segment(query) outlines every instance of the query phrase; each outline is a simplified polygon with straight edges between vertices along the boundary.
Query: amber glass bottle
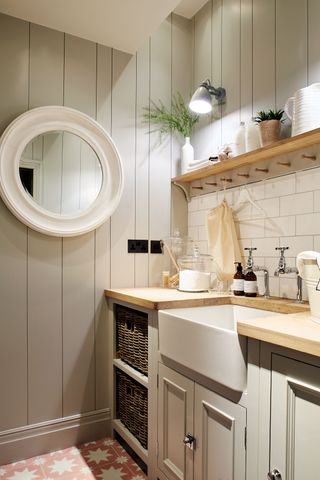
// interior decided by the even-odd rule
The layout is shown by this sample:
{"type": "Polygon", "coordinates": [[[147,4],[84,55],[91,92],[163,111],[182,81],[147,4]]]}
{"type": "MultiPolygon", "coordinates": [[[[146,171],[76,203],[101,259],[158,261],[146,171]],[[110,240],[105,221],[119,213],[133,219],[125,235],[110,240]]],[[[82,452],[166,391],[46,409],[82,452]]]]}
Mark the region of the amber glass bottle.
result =
{"type": "Polygon", "coordinates": [[[234,262],[237,266],[237,270],[234,276],[233,284],[232,286],[234,295],[241,296],[245,295],[244,294],[244,275],[242,270],[242,266],[240,262],[234,262]]]}
{"type": "Polygon", "coordinates": [[[257,278],[255,274],[252,269],[253,268],[248,268],[248,270],[244,278],[244,295],[248,297],[256,297],[257,295],[257,278]]]}

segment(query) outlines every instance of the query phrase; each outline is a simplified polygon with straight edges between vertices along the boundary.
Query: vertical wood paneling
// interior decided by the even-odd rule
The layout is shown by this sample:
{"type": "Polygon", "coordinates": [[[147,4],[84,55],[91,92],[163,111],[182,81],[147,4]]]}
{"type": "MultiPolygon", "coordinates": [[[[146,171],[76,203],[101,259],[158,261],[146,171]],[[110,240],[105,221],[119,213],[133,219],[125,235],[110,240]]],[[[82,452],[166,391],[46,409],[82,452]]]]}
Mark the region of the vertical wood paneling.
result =
{"type": "Polygon", "coordinates": [[[64,105],[78,109],[94,118],[96,115],[96,45],[92,42],[69,35],[65,35],[65,68],[64,105]]]}
{"type": "Polygon", "coordinates": [[[62,105],[63,101],[63,73],[64,37],[63,33],[37,25],[31,24],[30,27],[30,93],[29,108],[50,104],[55,105],[62,105]]]}
{"type": "Polygon", "coordinates": [[[319,53],[320,35],[319,23],[320,13],[320,4],[319,0],[308,0],[308,73],[308,84],[319,82],[320,76],[320,57],[319,53]]]}
{"type": "MultiPolygon", "coordinates": [[[[148,132],[148,126],[142,122],[143,108],[149,105],[150,85],[150,42],[147,42],[144,47],[139,50],[136,55],[137,67],[137,82],[136,103],[137,107],[136,114],[136,137],[135,182],[135,209],[136,213],[135,222],[135,237],[139,239],[145,239],[149,238],[149,150],[150,140],[148,132]]],[[[134,269],[135,273],[134,284],[137,287],[142,287],[148,285],[149,278],[149,258],[148,254],[135,254],[135,262],[134,269]]]]}
{"type": "Polygon", "coordinates": [[[135,212],[133,207],[135,203],[135,134],[134,130],[135,122],[136,65],[136,58],[128,54],[118,51],[113,51],[113,79],[112,102],[112,135],[122,157],[124,172],[124,191],[119,205],[111,220],[111,283],[112,287],[119,287],[123,286],[130,287],[134,287],[134,254],[127,254],[127,239],[134,238],[135,228],[135,212]]]}
{"type": "MultiPolygon", "coordinates": [[[[195,51],[194,64],[194,90],[203,81],[209,78],[212,82],[212,54],[212,0],[210,0],[196,15],[194,21],[194,47],[195,51]]],[[[211,115],[201,115],[192,137],[192,143],[194,147],[196,159],[207,158],[213,154],[214,136],[211,115]]]]}
{"type": "MultiPolygon", "coordinates": [[[[94,231],[86,235],[68,239],[63,239],[63,383],[64,387],[63,410],[64,415],[69,415],[81,411],[93,410],[95,406],[95,324],[95,268],[94,264],[95,240],[94,231]]],[[[96,46],[91,42],[67,35],[65,39],[65,84],[64,104],[80,110],[95,118],[96,112],[96,46]]]]}
{"type": "Polygon", "coordinates": [[[94,235],[90,233],[79,237],[63,239],[63,390],[64,394],[63,401],[63,415],[66,416],[81,412],[95,410],[95,384],[94,317],[94,264],[92,260],[94,256],[94,235]]]}
{"type": "MultiPolygon", "coordinates": [[[[214,0],[212,6],[211,18],[212,26],[211,44],[212,48],[211,55],[211,71],[212,69],[211,78],[212,84],[216,87],[222,86],[222,43],[221,45],[222,37],[222,0],[214,0]]],[[[209,142],[212,147],[212,152],[214,155],[221,144],[222,138],[222,124],[221,120],[222,112],[222,107],[213,99],[213,108],[211,116],[212,126],[212,138],[209,142]]]]}
{"type": "MultiPolygon", "coordinates": [[[[0,380],[1,384],[0,407],[0,430],[5,430],[27,424],[27,349],[27,228],[14,218],[0,200],[0,282],[1,286],[0,293],[1,316],[0,329],[0,380]]],[[[28,103],[28,58],[29,28],[28,23],[0,14],[0,59],[2,67],[0,78],[0,133],[18,115],[27,109],[28,103]]]]}
{"type": "Polygon", "coordinates": [[[241,70],[240,85],[240,120],[246,122],[250,120],[253,114],[252,107],[252,52],[252,0],[241,0],[241,22],[240,26],[241,32],[241,46],[240,57],[241,61],[240,66],[241,70]]]}
{"type": "Polygon", "coordinates": [[[222,144],[230,143],[234,141],[234,133],[238,127],[240,122],[240,0],[223,0],[222,25],[222,86],[226,89],[227,95],[226,103],[222,109],[223,113],[222,124],[222,144]]]}
{"type": "Polygon", "coordinates": [[[0,85],[0,133],[2,133],[5,127],[17,116],[27,110],[28,106],[28,62],[29,26],[26,22],[0,14],[0,62],[1,66],[0,85]]]}
{"type": "MultiPolygon", "coordinates": [[[[28,229],[28,379],[28,402],[29,424],[61,417],[62,413],[62,245],[61,239],[43,235],[28,229]]],[[[29,108],[49,104],[62,104],[63,94],[64,34],[31,23],[30,28],[30,90],[29,108]]],[[[62,148],[61,142],[57,150],[53,149],[51,144],[50,151],[55,150],[56,156],[46,160],[43,168],[48,167],[52,174],[52,166],[56,166],[57,160],[61,158],[62,148]]],[[[41,157],[45,149],[42,142],[34,142],[33,155],[41,157]],[[34,151],[36,146],[38,154],[34,151]]],[[[54,187],[54,191],[60,193],[60,178],[54,187]]],[[[53,191],[47,185],[43,185],[46,194],[53,191]]],[[[53,135],[54,140],[58,139],[53,135]]]]}
{"type": "Polygon", "coordinates": [[[46,237],[39,233],[29,230],[28,235],[29,240],[28,259],[28,361],[29,378],[28,387],[29,423],[35,423],[51,419],[60,418],[62,414],[62,325],[61,321],[62,305],[62,270],[61,259],[62,239],[46,237]]]}
{"type": "MultiPolygon", "coordinates": [[[[170,232],[170,220],[171,188],[170,184],[171,174],[171,140],[169,137],[166,142],[162,143],[158,148],[151,147],[150,158],[150,176],[149,191],[150,207],[149,225],[150,239],[157,240],[169,236],[170,232]]],[[[171,18],[166,19],[155,34],[151,38],[151,99],[157,103],[160,99],[166,105],[170,105],[171,100],[171,18]]],[[[149,268],[149,285],[159,285],[162,265],[162,255],[151,254],[149,268]]],[[[159,141],[154,136],[152,138],[153,143],[159,141]]]]}
{"type": "MultiPolygon", "coordinates": [[[[104,289],[110,287],[110,219],[95,231],[95,330],[96,346],[95,351],[96,373],[96,409],[105,408],[108,404],[108,373],[110,369],[108,367],[108,351],[106,347],[108,343],[108,328],[106,301],[104,295],[104,289]]],[[[99,45],[97,47],[97,120],[110,134],[111,130],[111,92],[112,68],[111,57],[112,53],[110,48],[99,45]]]]}
{"type": "Polygon", "coordinates": [[[276,108],[283,108],[288,97],[292,96],[297,89],[302,88],[307,85],[307,0],[277,0],[276,5],[276,103],[276,108]],[[287,17],[290,10],[290,21],[287,17]]]}
{"type": "Polygon", "coordinates": [[[1,384],[0,407],[0,430],[5,430],[27,424],[27,312],[27,228],[14,218],[0,200],[0,221],[1,225],[0,232],[0,282],[1,286],[0,291],[1,319],[0,326],[1,330],[0,339],[0,380],[1,384]]]}
{"type": "Polygon", "coordinates": [[[275,16],[275,0],[253,0],[253,110],[254,114],[258,111],[275,107],[275,16]]]}
{"type": "MultiPolygon", "coordinates": [[[[192,22],[182,17],[172,14],[172,89],[173,95],[180,91],[186,102],[189,102],[192,92],[193,87],[192,82],[192,63],[191,59],[192,45],[192,22]]],[[[176,176],[181,172],[180,168],[181,147],[184,142],[181,136],[174,136],[172,144],[172,176],[176,176]]]]}

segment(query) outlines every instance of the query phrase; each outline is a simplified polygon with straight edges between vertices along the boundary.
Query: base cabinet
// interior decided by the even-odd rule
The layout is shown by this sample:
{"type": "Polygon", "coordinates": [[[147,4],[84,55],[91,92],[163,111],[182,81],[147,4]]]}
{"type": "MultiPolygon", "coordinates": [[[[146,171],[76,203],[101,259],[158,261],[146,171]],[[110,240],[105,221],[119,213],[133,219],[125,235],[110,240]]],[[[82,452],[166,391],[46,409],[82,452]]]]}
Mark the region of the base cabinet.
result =
{"type": "Polygon", "coordinates": [[[271,415],[270,430],[270,470],[277,468],[280,472],[283,480],[314,480],[319,477],[320,465],[319,447],[320,443],[320,368],[316,366],[279,355],[273,353],[272,358],[271,383],[271,400],[270,411],[271,415]]]}
{"type": "Polygon", "coordinates": [[[159,363],[158,431],[159,450],[158,461],[158,467],[169,480],[245,480],[245,459],[246,409],[203,387],[177,372],[159,363]],[[184,443],[188,434],[191,442],[184,443]]]}

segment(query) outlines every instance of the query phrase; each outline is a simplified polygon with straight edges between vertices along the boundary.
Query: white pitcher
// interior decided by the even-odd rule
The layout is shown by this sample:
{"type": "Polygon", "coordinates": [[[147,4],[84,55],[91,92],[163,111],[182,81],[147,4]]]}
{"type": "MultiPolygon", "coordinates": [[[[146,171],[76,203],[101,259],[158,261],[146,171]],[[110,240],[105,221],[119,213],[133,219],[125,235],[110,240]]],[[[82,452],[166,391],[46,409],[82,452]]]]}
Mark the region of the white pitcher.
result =
{"type": "Polygon", "coordinates": [[[320,271],[319,267],[320,261],[320,253],[313,251],[304,251],[299,253],[296,260],[297,269],[299,274],[304,281],[307,287],[309,301],[311,313],[312,316],[317,317],[319,324],[320,322],[320,292],[319,288],[320,276],[320,271]]]}
{"type": "Polygon", "coordinates": [[[290,97],[287,101],[284,107],[285,113],[292,122],[292,136],[300,134],[320,127],[320,83],[316,83],[296,91],[293,97],[290,97]]]}

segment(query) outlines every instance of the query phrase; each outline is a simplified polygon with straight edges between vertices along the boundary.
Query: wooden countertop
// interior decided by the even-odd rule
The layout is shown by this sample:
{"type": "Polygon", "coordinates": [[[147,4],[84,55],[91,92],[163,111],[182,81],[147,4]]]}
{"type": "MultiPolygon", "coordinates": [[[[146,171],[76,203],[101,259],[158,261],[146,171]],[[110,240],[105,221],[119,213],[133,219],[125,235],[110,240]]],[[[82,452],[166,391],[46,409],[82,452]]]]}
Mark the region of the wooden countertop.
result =
{"type": "Polygon", "coordinates": [[[127,302],[131,304],[153,310],[188,307],[229,304],[233,304],[262,309],[287,314],[283,315],[239,321],[237,327],[238,333],[245,336],[315,355],[320,357],[320,319],[316,319],[310,315],[308,304],[297,304],[290,299],[276,298],[266,299],[262,297],[250,298],[212,292],[206,293],[194,293],[180,292],[174,289],[150,288],[128,288],[105,290],[106,297],[127,302]]]}
{"type": "Polygon", "coordinates": [[[295,313],[309,310],[308,304],[297,304],[289,299],[278,298],[266,299],[263,297],[238,297],[233,295],[214,292],[205,292],[197,293],[181,292],[175,289],[171,289],[151,287],[143,288],[126,288],[105,290],[106,297],[127,302],[139,306],[153,310],[201,306],[229,304],[233,304],[245,306],[283,313],[295,313]]]}

